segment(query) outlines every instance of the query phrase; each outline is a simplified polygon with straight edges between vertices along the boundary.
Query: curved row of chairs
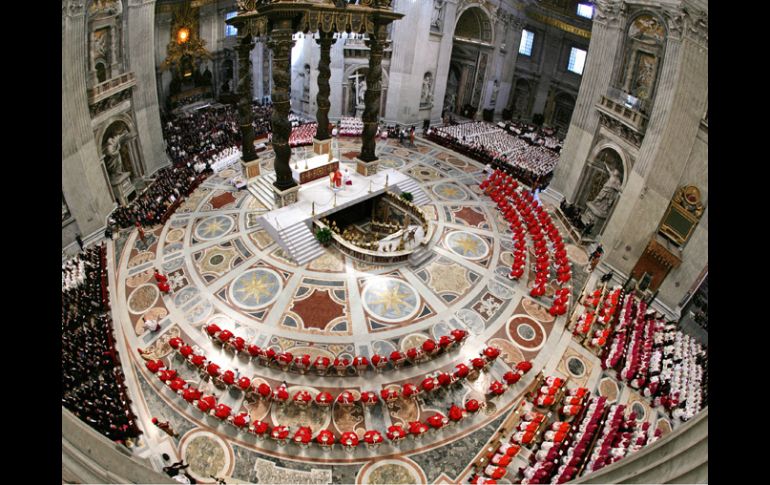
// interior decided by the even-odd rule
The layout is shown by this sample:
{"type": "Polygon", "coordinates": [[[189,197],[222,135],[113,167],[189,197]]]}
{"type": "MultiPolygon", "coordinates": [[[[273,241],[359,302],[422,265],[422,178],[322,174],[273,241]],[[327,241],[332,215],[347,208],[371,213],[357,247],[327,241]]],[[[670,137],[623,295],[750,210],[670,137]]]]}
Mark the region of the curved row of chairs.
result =
{"type": "Polygon", "coordinates": [[[453,329],[449,335],[442,336],[436,341],[429,338],[417,347],[412,347],[403,352],[395,349],[389,356],[376,354],[368,358],[364,356],[356,356],[351,359],[343,357],[337,357],[333,360],[325,356],[319,356],[314,359],[308,354],[295,355],[288,351],[281,352],[271,348],[262,348],[253,343],[249,343],[243,338],[226,329],[212,323],[205,327],[205,332],[214,342],[239,355],[247,355],[253,362],[269,367],[276,367],[284,371],[292,371],[301,373],[314,372],[322,376],[334,370],[337,376],[360,375],[368,370],[379,372],[398,369],[407,363],[414,365],[421,364],[453,350],[459,349],[468,337],[467,331],[460,329],[453,329]]]}
{"type": "MultiPolygon", "coordinates": [[[[232,409],[212,395],[203,395],[202,391],[182,379],[174,369],[167,368],[162,360],[148,360],[145,365],[162,382],[189,404],[203,413],[230,424],[241,432],[252,434],[261,439],[269,437],[281,445],[291,442],[301,446],[314,444],[329,450],[336,442],[348,451],[352,451],[362,442],[369,448],[377,448],[384,440],[383,435],[395,446],[408,435],[417,440],[432,430],[436,431],[444,427],[460,421],[482,409],[487,403],[471,399],[459,406],[453,403],[449,407],[447,413],[435,413],[423,421],[409,422],[406,429],[399,425],[390,426],[384,433],[371,429],[366,431],[362,437],[353,432],[344,432],[338,437],[328,429],[320,430],[315,435],[309,427],[301,426],[292,434],[289,426],[279,424],[272,426],[263,421],[252,422],[248,412],[233,413],[232,409]]],[[[352,406],[359,402],[363,405],[376,405],[379,401],[376,393],[364,391],[357,400],[352,391],[344,391],[335,397],[321,390],[314,399],[307,390],[297,391],[291,400],[286,383],[274,390],[262,382],[255,391],[256,398],[274,401],[279,405],[285,405],[290,402],[304,407],[312,402],[320,406],[328,407],[335,402],[341,406],[352,406]]],[[[401,397],[416,399],[421,393],[434,392],[442,387],[440,377],[446,373],[441,373],[437,376],[428,376],[418,385],[408,383],[403,386],[388,386],[379,393],[389,406],[401,397]]],[[[516,364],[516,371],[509,371],[504,378],[506,385],[494,380],[487,394],[489,400],[502,394],[532,368],[527,361],[516,364]]],[[[251,381],[244,377],[238,379],[231,373],[232,379],[224,380],[223,376],[231,371],[222,372],[205,361],[200,365],[205,369],[205,373],[247,393],[254,390],[251,381]]],[[[482,353],[483,357],[471,359],[470,366],[479,372],[486,370],[499,354],[499,350],[489,346],[482,353]]],[[[471,370],[467,365],[461,363],[456,366],[456,370],[449,378],[449,385],[467,377],[471,370]]],[[[187,346],[180,339],[169,343],[180,351],[187,346]]],[[[186,358],[190,362],[196,354],[190,354],[186,358]]]]}
{"type": "Polygon", "coordinates": [[[546,294],[546,286],[551,280],[551,262],[548,254],[553,255],[553,269],[560,287],[555,293],[555,297],[548,312],[555,317],[567,313],[570,291],[568,284],[571,279],[571,268],[562,236],[548,213],[530,191],[522,191],[517,182],[510,176],[499,170],[495,170],[488,178],[481,182],[480,187],[496,203],[498,208],[510,225],[514,247],[513,260],[509,279],[518,280],[524,275],[527,258],[527,249],[526,236],[529,235],[536,260],[534,266],[536,273],[533,287],[529,294],[534,297],[540,297],[546,294]],[[549,253],[549,239],[551,249],[549,253]]]}

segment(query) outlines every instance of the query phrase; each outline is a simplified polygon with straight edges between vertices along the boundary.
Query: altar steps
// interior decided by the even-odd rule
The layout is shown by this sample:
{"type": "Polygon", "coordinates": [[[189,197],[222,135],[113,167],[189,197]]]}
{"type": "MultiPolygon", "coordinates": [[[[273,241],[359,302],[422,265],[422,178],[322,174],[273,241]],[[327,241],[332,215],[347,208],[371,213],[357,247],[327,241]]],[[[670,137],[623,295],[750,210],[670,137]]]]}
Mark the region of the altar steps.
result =
{"type": "Polygon", "coordinates": [[[425,247],[422,247],[411,254],[408,259],[411,267],[415,268],[419,267],[424,264],[427,260],[431,258],[434,253],[433,251],[425,247]]]}
{"type": "Polygon", "coordinates": [[[324,249],[317,240],[314,235],[308,227],[306,223],[302,222],[292,226],[279,230],[280,239],[284,244],[286,249],[292,258],[300,265],[302,265],[316,258],[324,253],[324,249]]]}
{"type": "Polygon", "coordinates": [[[419,184],[412,178],[408,178],[407,180],[401,182],[396,185],[402,192],[408,192],[412,194],[413,198],[412,202],[416,205],[420,206],[428,204],[432,202],[430,198],[424,192],[419,184]]]}
{"type": "Polygon", "coordinates": [[[274,197],[274,193],[272,187],[273,183],[276,179],[276,173],[269,173],[258,176],[254,182],[249,183],[247,189],[261,204],[265,206],[268,211],[272,210],[276,208],[274,197]]]}

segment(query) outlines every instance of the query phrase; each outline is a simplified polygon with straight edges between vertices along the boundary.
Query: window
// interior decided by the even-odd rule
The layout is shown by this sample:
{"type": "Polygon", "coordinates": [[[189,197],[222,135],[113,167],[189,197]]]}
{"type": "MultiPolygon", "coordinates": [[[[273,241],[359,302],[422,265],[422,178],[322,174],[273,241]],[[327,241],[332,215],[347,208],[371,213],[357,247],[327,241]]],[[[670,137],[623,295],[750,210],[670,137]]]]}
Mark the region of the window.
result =
{"type": "Polygon", "coordinates": [[[530,56],[532,55],[532,50],[534,39],[534,33],[523,29],[521,41],[519,49],[519,54],[530,56]]]}
{"type": "Polygon", "coordinates": [[[590,4],[583,3],[579,3],[577,7],[577,15],[585,18],[592,19],[594,7],[590,4]]]}
{"type": "MultiPolygon", "coordinates": [[[[225,36],[236,36],[237,34],[237,28],[233,26],[229,25],[226,24],[225,29],[225,36]]],[[[237,15],[237,11],[233,11],[228,13],[225,15],[225,20],[227,20],[236,16],[237,15]]]]}
{"type": "Polygon", "coordinates": [[[567,69],[570,71],[580,75],[582,75],[586,57],[586,51],[584,50],[573,47],[571,50],[569,61],[567,69]]]}

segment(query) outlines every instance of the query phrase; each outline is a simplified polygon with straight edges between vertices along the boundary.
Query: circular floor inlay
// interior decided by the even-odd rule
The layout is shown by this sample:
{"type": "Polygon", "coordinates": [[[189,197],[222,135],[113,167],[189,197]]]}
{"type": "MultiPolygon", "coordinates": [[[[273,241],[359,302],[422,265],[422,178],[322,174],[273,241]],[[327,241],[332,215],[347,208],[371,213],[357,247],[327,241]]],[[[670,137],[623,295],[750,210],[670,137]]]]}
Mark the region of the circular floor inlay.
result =
{"type": "Polygon", "coordinates": [[[523,339],[529,341],[533,340],[535,337],[535,331],[530,325],[526,324],[520,324],[517,328],[517,334],[523,339]]]}
{"type": "Polygon", "coordinates": [[[547,336],[545,329],[540,322],[524,314],[518,314],[510,318],[506,329],[511,340],[520,348],[524,350],[531,351],[540,350],[545,343],[547,336]]]}
{"type": "Polygon", "coordinates": [[[605,378],[600,381],[598,388],[599,395],[606,397],[608,401],[613,402],[617,399],[619,393],[619,389],[617,384],[609,378],[605,378]]]}
{"type": "Polygon", "coordinates": [[[224,256],[220,254],[216,254],[210,258],[209,261],[210,264],[215,266],[218,265],[224,261],[224,256]]]}
{"type": "Polygon", "coordinates": [[[195,230],[195,235],[198,239],[205,240],[214,240],[228,233],[232,228],[234,223],[232,219],[226,216],[220,215],[215,215],[207,218],[199,222],[195,230]]]}
{"type": "Polygon", "coordinates": [[[362,292],[362,299],[365,309],[377,318],[390,322],[400,321],[410,318],[416,314],[418,310],[419,298],[414,288],[404,281],[389,277],[380,276],[373,278],[366,283],[362,292]]]}
{"type": "Polygon", "coordinates": [[[576,357],[570,357],[567,361],[567,367],[569,371],[573,376],[578,377],[582,377],[585,372],[585,365],[583,361],[576,357]]]}
{"type": "Polygon", "coordinates": [[[453,183],[448,183],[444,182],[435,185],[432,190],[437,195],[444,200],[455,201],[463,200],[467,199],[467,195],[464,190],[457,185],[453,183]]]}
{"type": "Polygon", "coordinates": [[[231,453],[227,448],[227,444],[220,438],[212,433],[203,431],[193,431],[183,438],[181,449],[181,454],[185,462],[190,465],[187,471],[196,479],[202,481],[211,481],[210,475],[219,476],[226,475],[232,462],[231,453]]]}
{"type": "Polygon", "coordinates": [[[445,242],[446,247],[455,253],[467,259],[476,260],[484,258],[489,252],[489,246],[482,238],[472,233],[464,231],[455,231],[447,235],[445,242]]]}
{"type": "Polygon", "coordinates": [[[378,460],[364,465],[358,475],[356,483],[361,484],[421,484],[426,483],[424,472],[412,461],[405,458],[397,458],[399,459],[378,460]]]}
{"type": "Polygon", "coordinates": [[[159,292],[156,286],[152,282],[139,287],[130,294],[128,301],[128,307],[130,312],[136,314],[141,314],[153,307],[159,296],[159,292]]]}
{"type": "Polygon", "coordinates": [[[264,268],[259,268],[246,272],[234,280],[229,289],[229,295],[232,301],[241,308],[248,309],[257,309],[265,306],[273,302],[278,296],[282,288],[281,280],[279,276],[275,271],[264,268]]]}
{"type": "Polygon", "coordinates": [[[177,242],[182,240],[184,236],[184,230],[179,228],[174,228],[176,229],[169,230],[166,236],[166,243],[172,243],[177,242]]]}
{"type": "Polygon", "coordinates": [[[637,421],[641,421],[645,419],[646,417],[646,410],[642,404],[638,402],[634,402],[631,406],[632,411],[636,414],[636,419],[637,421]]]}

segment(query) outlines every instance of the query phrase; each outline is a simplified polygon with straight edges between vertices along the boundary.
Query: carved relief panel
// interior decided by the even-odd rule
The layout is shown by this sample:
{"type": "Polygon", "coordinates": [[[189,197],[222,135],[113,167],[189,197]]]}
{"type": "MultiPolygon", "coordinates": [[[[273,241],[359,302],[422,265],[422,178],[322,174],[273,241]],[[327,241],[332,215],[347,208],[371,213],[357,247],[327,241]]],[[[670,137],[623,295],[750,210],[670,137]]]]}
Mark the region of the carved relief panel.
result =
{"type": "Polygon", "coordinates": [[[621,75],[622,90],[637,98],[640,102],[641,111],[649,113],[652,101],[654,97],[656,83],[658,78],[667,36],[666,29],[662,21],[649,13],[642,13],[631,20],[627,31],[624,66],[621,75]]]}

